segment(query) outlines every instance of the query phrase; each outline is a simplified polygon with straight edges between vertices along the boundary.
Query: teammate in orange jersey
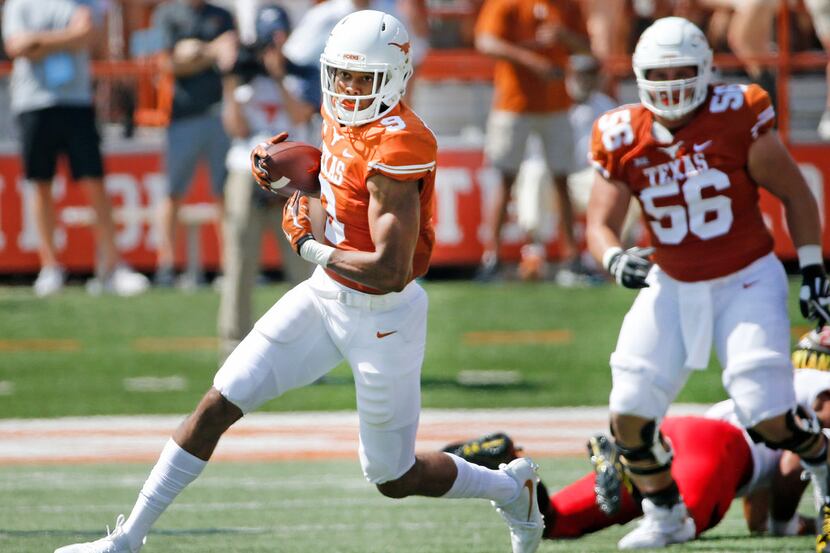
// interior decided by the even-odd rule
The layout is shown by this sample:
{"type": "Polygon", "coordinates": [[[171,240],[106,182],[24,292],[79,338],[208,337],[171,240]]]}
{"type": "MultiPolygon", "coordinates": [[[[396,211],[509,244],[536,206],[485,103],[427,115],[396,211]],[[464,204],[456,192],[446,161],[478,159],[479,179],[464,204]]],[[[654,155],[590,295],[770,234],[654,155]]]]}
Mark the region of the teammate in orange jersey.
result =
{"type": "MultiPolygon", "coordinates": [[[[349,14],[333,28],[321,59],[324,125],[320,179],[326,217],[324,234],[319,241],[313,236],[309,196],[294,195],[287,204],[282,227],[298,254],[320,266],[311,277],[285,294],[259,321],[221,367],[210,390],[169,441],[149,477],[128,520],[119,517],[115,532],[96,542],[60,548],[56,553],[136,553],[153,523],[188,483],[202,471],[224,431],[243,415],[290,390],[312,383],[346,359],[353,369],[359,422],[359,456],[365,478],[392,499],[416,495],[451,498],[489,498],[508,523],[514,553],[534,553],[541,539],[543,523],[536,498],[537,475],[534,463],[521,458],[495,471],[443,452],[414,454],[420,408],[420,371],[425,349],[427,296],[415,279],[426,272],[433,244],[432,214],[437,142],[425,124],[400,100],[412,71],[408,33],[397,19],[382,12],[368,10],[349,14]]],[[[267,186],[262,172],[254,171],[261,185],[267,186]]],[[[261,147],[254,150],[253,159],[266,154],[261,147]]]]}
{"type": "MultiPolygon", "coordinates": [[[[587,211],[589,249],[621,285],[641,290],[625,318],[611,362],[613,383],[609,403],[612,433],[633,482],[643,494],[644,521],[617,544],[622,549],[657,547],[694,538],[696,529],[671,473],[672,446],[659,432],[659,422],[693,370],[707,367],[713,342],[723,369],[723,385],[734,401],[739,420],[759,442],[798,453],[828,502],[827,440],[810,420],[796,412],[788,348],[787,284],[784,270],[772,251],[774,242],[764,223],[758,204],[759,186],[781,199],[804,279],[800,299],[803,316],[827,321],[828,287],[822,256],[818,209],[803,177],[773,128],[775,114],[767,94],[755,85],[711,85],[712,53],[701,30],[683,18],[659,19],[641,35],[633,57],[641,104],[622,106],[605,114],[595,123],[591,156],[597,172],[587,211]],[[622,251],[619,234],[632,195],[639,201],[654,252],[654,265],[649,258],[650,251],[639,248],[622,251]]],[[[822,511],[830,524],[830,503],[822,511]]]]}

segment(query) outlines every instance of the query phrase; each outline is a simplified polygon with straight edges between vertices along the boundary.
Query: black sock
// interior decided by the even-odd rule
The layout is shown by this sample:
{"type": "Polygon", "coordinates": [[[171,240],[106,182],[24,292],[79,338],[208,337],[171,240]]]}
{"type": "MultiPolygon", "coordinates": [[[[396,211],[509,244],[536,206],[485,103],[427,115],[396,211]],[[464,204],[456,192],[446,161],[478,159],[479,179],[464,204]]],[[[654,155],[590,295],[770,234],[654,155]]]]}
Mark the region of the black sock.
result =
{"type": "Polygon", "coordinates": [[[672,481],[671,485],[657,492],[643,493],[643,497],[648,499],[657,506],[665,508],[671,508],[676,504],[680,502],[680,494],[676,482],[672,481]]]}

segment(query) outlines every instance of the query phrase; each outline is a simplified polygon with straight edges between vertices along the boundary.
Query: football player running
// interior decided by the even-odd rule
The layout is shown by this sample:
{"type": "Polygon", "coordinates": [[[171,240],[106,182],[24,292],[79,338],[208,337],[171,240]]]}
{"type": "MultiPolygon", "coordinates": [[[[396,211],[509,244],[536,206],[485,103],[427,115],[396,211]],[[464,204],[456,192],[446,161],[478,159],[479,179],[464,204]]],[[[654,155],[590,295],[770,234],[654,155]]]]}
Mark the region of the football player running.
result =
{"type": "MultiPolygon", "coordinates": [[[[514,553],[532,553],[537,549],[544,526],[536,499],[537,469],[529,459],[519,459],[494,471],[442,452],[415,455],[414,448],[420,410],[420,371],[425,348],[427,296],[415,279],[426,272],[434,240],[432,215],[437,142],[425,124],[400,100],[412,71],[408,33],[397,19],[382,12],[367,10],[346,15],[331,32],[321,60],[324,123],[320,179],[322,204],[326,211],[325,234],[319,241],[313,236],[308,196],[294,195],[287,204],[282,227],[300,256],[320,266],[311,277],[285,294],[257,323],[216,374],[213,386],[168,442],[144,486],[128,519],[119,516],[115,530],[98,541],[59,548],[56,553],[136,553],[142,546],[149,529],[175,497],[202,471],[223,433],[243,415],[290,390],[310,384],[346,359],[353,369],[359,422],[359,458],[365,477],[384,495],[395,499],[413,495],[452,498],[489,498],[508,523],[514,553]]],[[[259,183],[267,187],[264,173],[254,171],[259,183]]],[[[266,155],[259,147],[253,157],[266,155]]]]}
{"type": "MultiPolygon", "coordinates": [[[[812,420],[797,412],[788,344],[787,279],[781,264],[772,252],[774,240],[765,226],[758,204],[759,186],[781,199],[804,279],[800,297],[801,314],[812,319],[827,320],[828,286],[822,256],[818,207],[798,168],[773,129],[775,115],[768,94],[756,85],[712,85],[712,53],[702,32],[686,19],[671,17],[658,20],[642,33],[632,58],[641,102],[605,113],[594,125],[591,157],[597,172],[587,211],[587,235],[590,251],[622,286],[640,290],[621,327],[616,349],[611,356],[612,388],[609,401],[612,435],[629,476],[642,494],[643,521],[617,544],[620,549],[658,547],[693,539],[697,530],[671,472],[673,448],[659,431],[661,420],[693,370],[707,367],[713,343],[723,370],[722,383],[734,402],[736,415],[753,438],[775,449],[789,450],[799,455],[825,499],[820,528],[830,528],[830,501],[828,494],[827,440],[812,420]],[[653,249],[621,249],[620,230],[632,196],[639,200],[653,249]]],[[[830,551],[824,530],[817,536],[818,551],[830,551]]]]}

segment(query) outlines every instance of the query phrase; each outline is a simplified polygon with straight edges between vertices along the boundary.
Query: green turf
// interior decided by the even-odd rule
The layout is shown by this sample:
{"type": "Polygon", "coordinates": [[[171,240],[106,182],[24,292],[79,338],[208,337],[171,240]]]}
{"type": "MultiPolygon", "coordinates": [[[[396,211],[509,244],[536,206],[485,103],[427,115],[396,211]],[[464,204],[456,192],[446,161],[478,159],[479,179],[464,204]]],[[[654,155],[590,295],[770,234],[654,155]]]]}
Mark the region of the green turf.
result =
{"type": "MultiPolygon", "coordinates": [[[[356,461],[251,464],[219,463],[208,466],[202,477],[187,489],[160,520],[141,553],[297,553],[314,552],[337,553],[503,553],[509,550],[508,532],[499,517],[486,501],[413,498],[397,501],[384,498],[363,480],[356,461]]],[[[0,467],[0,551],[12,553],[48,553],[58,546],[102,537],[106,523],[113,527],[116,514],[129,511],[150,467],[146,465],[103,465],[0,467]]],[[[673,547],[670,551],[810,551],[812,538],[765,538],[748,536],[737,501],[723,522],[695,543],[673,547]]],[[[578,540],[543,542],[539,552],[616,552],[615,544],[627,528],[616,526],[578,540]]],[[[541,473],[552,492],[581,475],[588,469],[585,459],[543,459],[541,473]]]]}
{"type": "MultiPolygon", "coordinates": [[[[137,298],[90,297],[76,286],[57,297],[37,300],[26,287],[0,287],[0,341],[27,339],[77,340],[80,351],[0,352],[0,396],[0,418],[108,414],[179,413],[189,411],[208,386],[217,367],[217,356],[211,349],[159,352],[138,352],[132,347],[136,338],[215,337],[217,294],[208,290],[190,294],[158,289],[137,298]],[[184,390],[138,393],[124,390],[124,378],[181,376],[186,384],[184,390]]],[[[426,282],[430,303],[429,334],[423,374],[423,404],[428,407],[476,407],[605,405],[611,383],[607,362],[624,315],[635,293],[613,286],[584,289],[564,289],[548,284],[505,283],[485,286],[467,282],[426,282]],[[465,344],[464,334],[473,331],[520,331],[524,330],[571,330],[574,341],[566,344],[465,344]],[[460,370],[508,370],[520,373],[522,382],[497,388],[461,386],[456,380],[460,370]]],[[[343,365],[333,371],[325,383],[292,392],[266,405],[263,410],[352,409],[355,397],[348,369],[343,365]]],[[[709,403],[724,398],[718,369],[713,365],[708,371],[695,373],[678,400],[709,403]]],[[[287,289],[283,286],[267,286],[256,289],[256,311],[262,313],[287,289]]],[[[802,325],[792,293],[793,321],[802,325]]]]}

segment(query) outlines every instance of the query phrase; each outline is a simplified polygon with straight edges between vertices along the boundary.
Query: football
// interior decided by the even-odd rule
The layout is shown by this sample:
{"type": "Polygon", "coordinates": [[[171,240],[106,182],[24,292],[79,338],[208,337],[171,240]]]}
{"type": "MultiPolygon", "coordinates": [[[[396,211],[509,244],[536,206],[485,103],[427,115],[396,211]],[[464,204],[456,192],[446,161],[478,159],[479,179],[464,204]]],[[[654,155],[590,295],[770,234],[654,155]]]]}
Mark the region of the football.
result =
{"type": "Polygon", "coordinates": [[[259,169],[267,173],[271,191],[278,195],[289,196],[298,190],[308,195],[315,197],[320,197],[320,187],[318,176],[320,168],[321,151],[308,143],[284,141],[270,145],[266,148],[267,156],[257,158],[256,163],[259,169]]]}

